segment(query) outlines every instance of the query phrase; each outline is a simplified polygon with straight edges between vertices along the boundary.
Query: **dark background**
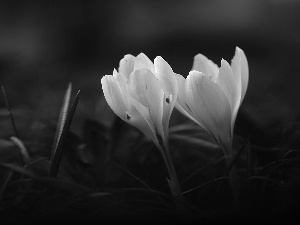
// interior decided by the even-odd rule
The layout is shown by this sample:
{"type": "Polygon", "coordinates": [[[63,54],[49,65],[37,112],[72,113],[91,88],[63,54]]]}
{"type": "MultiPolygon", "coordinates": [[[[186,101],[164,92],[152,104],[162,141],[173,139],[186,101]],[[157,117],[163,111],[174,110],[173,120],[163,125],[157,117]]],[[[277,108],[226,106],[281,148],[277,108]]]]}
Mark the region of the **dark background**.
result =
{"type": "MultiPolygon", "coordinates": [[[[245,137],[252,133],[253,141],[261,144],[272,143],[288,123],[299,121],[300,105],[300,75],[298,70],[300,61],[300,1],[294,0],[187,0],[183,1],[175,0],[160,1],[138,0],[116,1],[86,1],[75,0],[71,1],[0,1],[0,84],[5,86],[21,137],[35,131],[41,133],[48,125],[56,122],[64,93],[69,81],[73,82],[74,91],[81,90],[80,100],[72,126],[72,131],[79,132],[85,119],[105,120],[108,118],[101,113],[101,109],[106,106],[103,97],[100,80],[103,75],[112,74],[113,68],[118,68],[119,61],[126,54],[138,55],[142,51],[152,60],[160,54],[172,67],[175,72],[186,76],[191,68],[194,55],[202,53],[219,65],[222,58],[230,62],[237,45],[244,50],[249,62],[250,74],[248,90],[237,120],[236,132],[245,137]]],[[[0,98],[1,137],[12,135],[3,98],[0,98]]]]}

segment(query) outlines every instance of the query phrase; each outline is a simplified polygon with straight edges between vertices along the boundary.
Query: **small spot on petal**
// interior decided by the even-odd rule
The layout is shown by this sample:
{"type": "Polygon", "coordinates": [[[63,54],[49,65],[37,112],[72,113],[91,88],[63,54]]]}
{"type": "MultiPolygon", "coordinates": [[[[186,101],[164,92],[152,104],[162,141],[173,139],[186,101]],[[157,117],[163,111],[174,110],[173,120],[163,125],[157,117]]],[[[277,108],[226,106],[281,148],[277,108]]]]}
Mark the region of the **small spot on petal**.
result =
{"type": "Polygon", "coordinates": [[[126,115],[127,120],[130,120],[132,116],[127,112],[126,115]]]}
{"type": "Polygon", "coordinates": [[[172,95],[170,94],[168,98],[167,96],[165,100],[166,102],[167,103],[169,104],[172,100],[172,95]]]}

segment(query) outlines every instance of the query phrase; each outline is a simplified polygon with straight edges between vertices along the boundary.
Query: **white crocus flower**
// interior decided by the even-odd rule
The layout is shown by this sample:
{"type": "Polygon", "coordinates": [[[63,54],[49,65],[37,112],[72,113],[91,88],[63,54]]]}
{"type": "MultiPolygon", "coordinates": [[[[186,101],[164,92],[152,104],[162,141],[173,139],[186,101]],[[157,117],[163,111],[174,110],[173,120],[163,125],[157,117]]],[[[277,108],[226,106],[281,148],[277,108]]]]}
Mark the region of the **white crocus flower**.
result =
{"type": "Polygon", "coordinates": [[[126,55],[120,62],[119,69],[118,71],[114,70],[112,75],[107,75],[103,77],[101,81],[105,99],[113,111],[124,121],[137,128],[149,138],[160,148],[168,138],[168,127],[170,117],[176,102],[178,90],[176,79],[171,67],[163,58],[159,56],[155,58],[154,63],[144,54],[142,53],[135,57],[131,55],[126,55]]]}
{"type": "Polygon", "coordinates": [[[120,62],[119,71],[114,70],[112,75],[107,75],[103,77],[101,81],[105,99],[116,115],[126,122],[137,128],[154,142],[161,152],[170,176],[169,185],[171,191],[174,197],[182,199],[181,190],[170,153],[168,145],[169,120],[177,99],[178,89],[176,77],[169,64],[160,56],[156,57],[153,63],[145,54],[141,53],[136,57],[127,54],[120,62]]]}
{"type": "Polygon", "coordinates": [[[222,59],[220,68],[210,60],[201,54],[195,56],[192,70],[189,74],[186,79],[182,76],[177,74],[178,92],[176,107],[179,111],[208,131],[223,148],[227,156],[232,154],[228,151],[230,151],[232,143],[234,125],[239,108],[244,98],[247,89],[248,81],[248,63],[245,54],[240,48],[236,47],[236,51],[230,65],[226,60],[222,59]]]}

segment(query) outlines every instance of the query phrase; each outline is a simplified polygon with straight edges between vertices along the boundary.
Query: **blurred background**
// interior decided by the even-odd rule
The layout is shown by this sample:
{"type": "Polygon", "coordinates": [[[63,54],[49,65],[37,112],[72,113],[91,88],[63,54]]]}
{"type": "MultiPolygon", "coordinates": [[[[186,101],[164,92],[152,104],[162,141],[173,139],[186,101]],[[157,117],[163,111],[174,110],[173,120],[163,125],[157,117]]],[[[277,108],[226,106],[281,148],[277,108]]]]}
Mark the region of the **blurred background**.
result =
{"type": "MultiPolygon", "coordinates": [[[[191,69],[194,55],[202,53],[219,65],[222,58],[230,62],[237,46],[244,50],[249,62],[250,74],[248,90],[237,119],[236,132],[245,138],[252,133],[252,141],[261,144],[272,144],[285,126],[300,120],[300,75],[297,68],[300,63],[300,0],[187,0],[183,1],[177,0],[156,1],[144,0],[109,1],[85,1],[81,0],[65,1],[15,1],[0,1],[0,84],[5,86],[8,98],[12,107],[21,138],[30,135],[34,132],[41,134],[48,124],[56,124],[63,97],[68,82],[72,82],[74,91],[81,90],[80,102],[71,128],[75,133],[80,131],[83,121],[87,119],[100,120],[108,118],[102,112],[103,107],[107,107],[103,97],[100,80],[103,75],[112,74],[113,69],[118,67],[120,59],[126,54],[138,55],[142,51],[152,60],[160,54],[172,67],[175,72],[186,76],[191,69]]],[[[2,94],[0,100],[0,137],[12,135],[2,94]]]]}

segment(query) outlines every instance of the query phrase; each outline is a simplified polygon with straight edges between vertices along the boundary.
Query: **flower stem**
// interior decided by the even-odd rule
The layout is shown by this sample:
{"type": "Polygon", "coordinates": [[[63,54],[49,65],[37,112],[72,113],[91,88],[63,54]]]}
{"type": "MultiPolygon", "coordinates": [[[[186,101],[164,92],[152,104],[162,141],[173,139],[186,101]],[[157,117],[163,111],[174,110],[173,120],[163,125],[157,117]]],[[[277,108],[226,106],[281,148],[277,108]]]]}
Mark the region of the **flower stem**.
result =
{"type": "Polygon", "coordinates": [[[171,179],[167,179],[170,190],[173,196],[177,199],[181,201],[184,201],[184,197],[183,197],[180,185],[174,165],[173,160],[171,156],[168,141],[165,141],[161,146],[160,144],[160,149],[168,171],[170,178],[171,179]]]}
{"type": "Polygon", "coordinates": [[[223,150],[225,157],[227,168],[226,174],[223,176],[229,176],[229,180],[232,191],[234,204],[237,205],[238,203],[239,196],[240,192],[240,185],[238,181],[238,176],[235,164],[236,160],[238,156],[234,156],[232,146],[230,145],[225,145],[227,146],[223,146],[223,150]]]}

